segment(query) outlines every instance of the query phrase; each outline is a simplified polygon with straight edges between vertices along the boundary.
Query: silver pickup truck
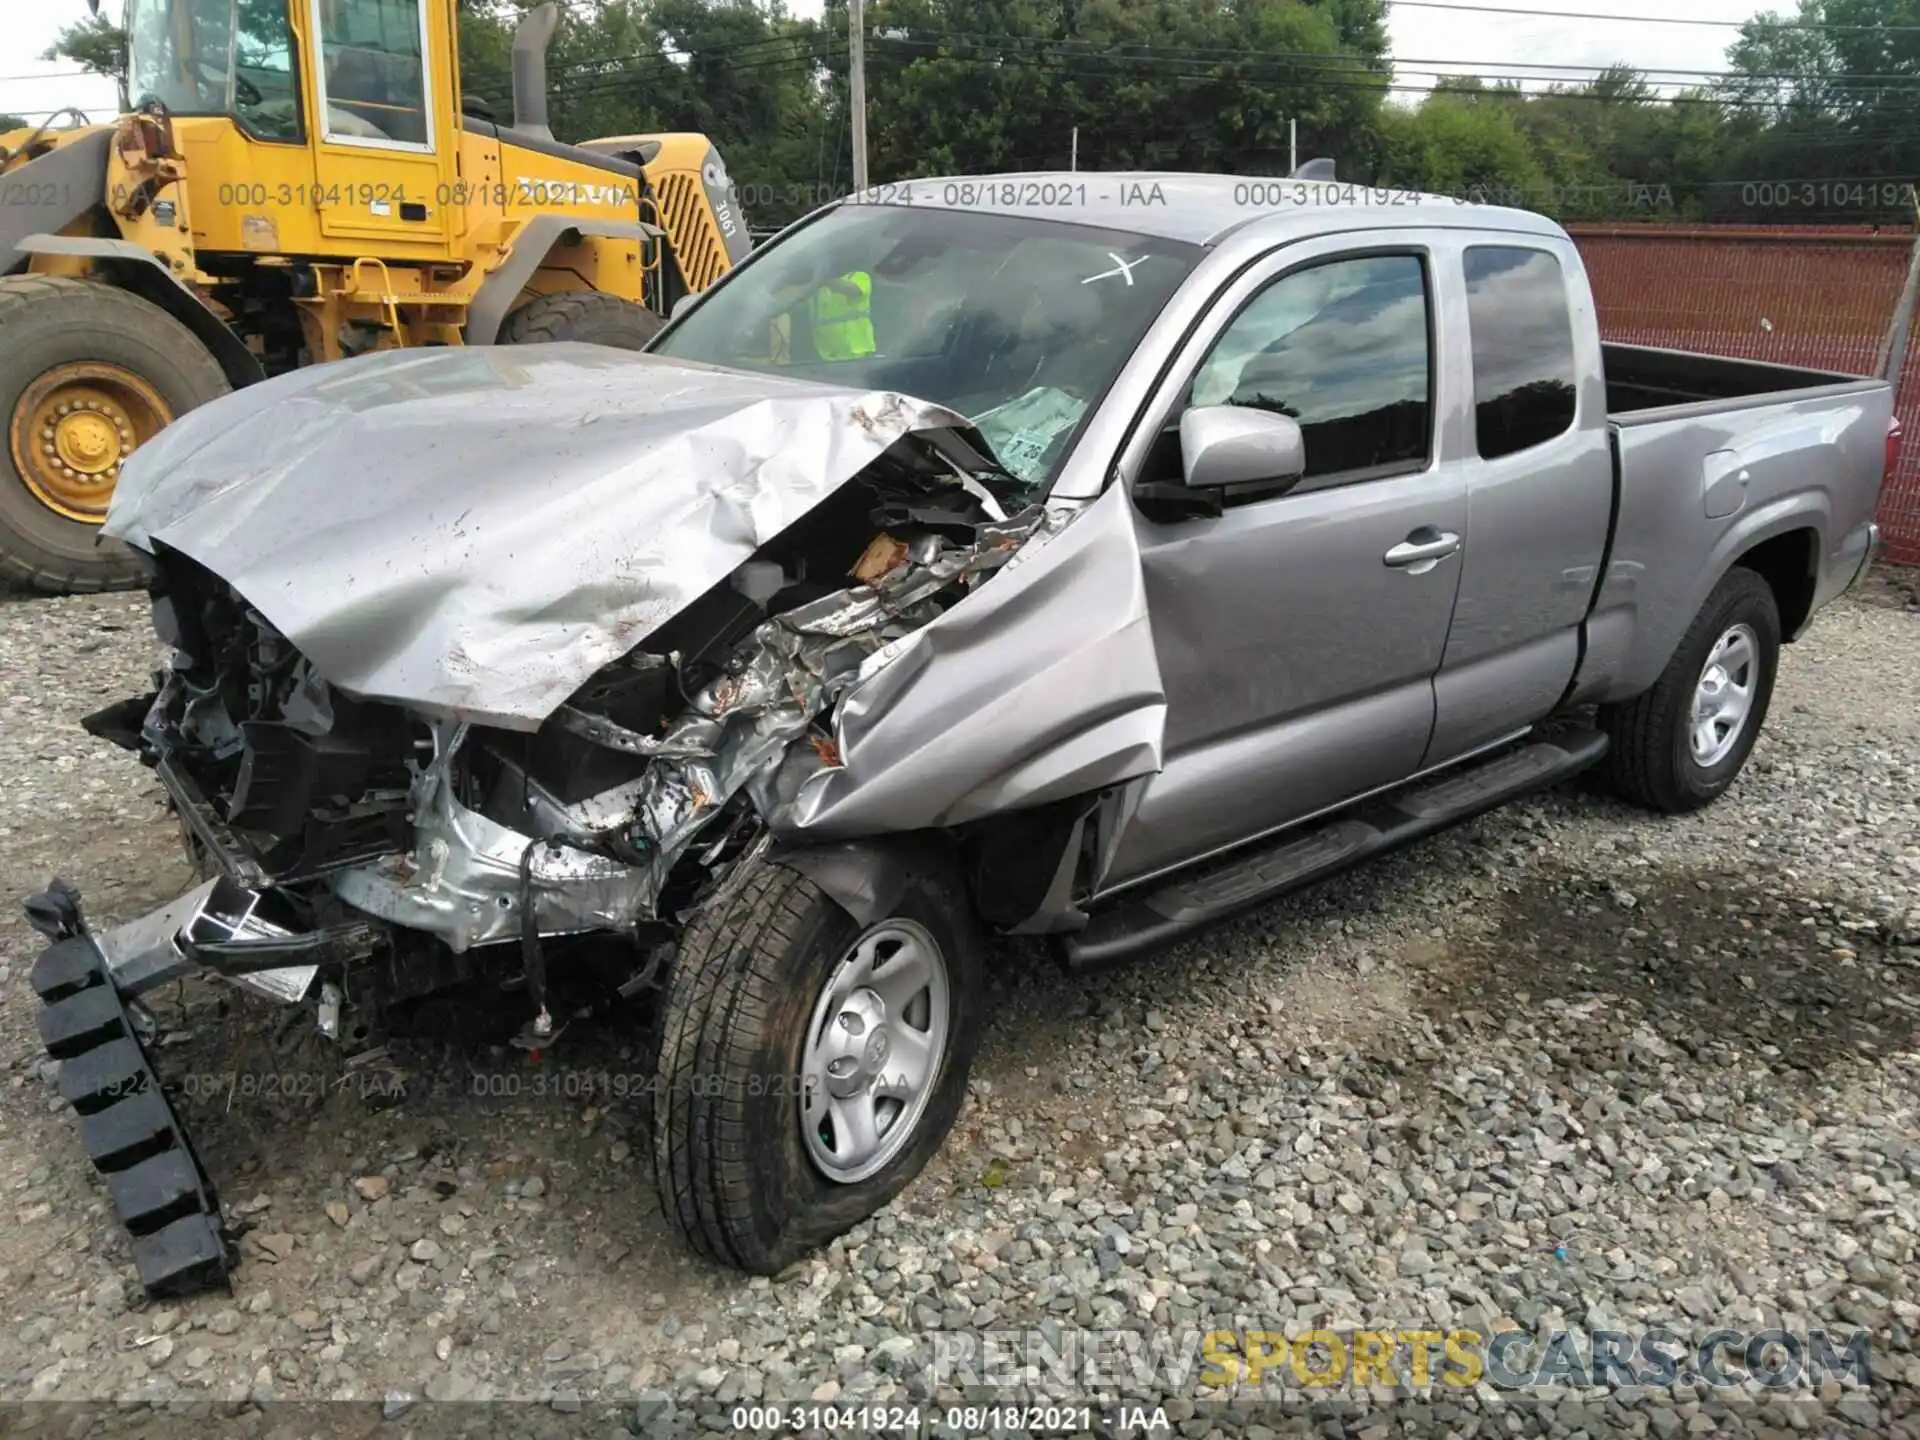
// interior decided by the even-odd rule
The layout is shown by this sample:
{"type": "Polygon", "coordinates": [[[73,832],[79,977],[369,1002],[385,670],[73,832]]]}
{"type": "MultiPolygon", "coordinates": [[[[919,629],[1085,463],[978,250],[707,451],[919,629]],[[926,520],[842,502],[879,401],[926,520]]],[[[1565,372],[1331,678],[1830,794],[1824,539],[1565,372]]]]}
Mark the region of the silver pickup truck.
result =
{"type": "Polygon", "coordinates": [[[351,1062],[377,1052],[421,995],[461,986],[513,1011],[523,1045],[565,1057],[568,1021],[602,995],[627,995],[643,1029],[651,1155],[664,1212],[701,1252],[770,1273],[887,1203],[930,1158],[958,1111],[982,1023],[983,942],[990,932],[1049,936],[1072,967],[1130,957],[1504,800],[1591,768],[1626,799],[1663,813],[1704,805],[1733,783],[1764,722],[1781,646],[1862,574],[1875,547],[1874,504],[1897,439],[1887,385],[1868,379],[1601,343],[1579,256],[1561,229],[1536,215],[1325,183],[1079,174],[911,182],[825,209],[781,234],[635,354],[571,345],[387,353],[296,373],[196,410],[143,449],[122,478],[107,529],[150,559],[155,625],[175,656],[153,690],[87,719],[155,768],[205,882],[152,917],[96,932],[63,881],[28,903],[51,943],[34,969],[43,1035],[153,1289],[221,1278],[231,1260],[212,1187],[152,1068],[147,991],[196,969],[302,1007],[351,1062]]]}

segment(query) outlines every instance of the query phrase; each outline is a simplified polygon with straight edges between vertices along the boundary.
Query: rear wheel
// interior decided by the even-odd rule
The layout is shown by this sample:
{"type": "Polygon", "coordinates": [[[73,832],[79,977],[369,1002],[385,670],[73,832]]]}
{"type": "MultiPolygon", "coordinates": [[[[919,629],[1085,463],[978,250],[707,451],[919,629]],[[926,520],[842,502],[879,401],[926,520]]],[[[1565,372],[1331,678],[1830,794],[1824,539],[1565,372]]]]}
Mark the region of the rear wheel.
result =
{"type": "Polygon", "coordinates": [[[911,882],[886,918],[863,926],[803,875],[779,865],[756,861],[752,871],[695,919],[681,943],[661,1009],[652,1134],[656,1179],[664,1212],[696,1250],[749,1271],[771,1275],[881,1208],[904,1188],[935,1152],[958,1113],[978,1036],[981,945],[957,885],[926,875],[911,882]]]}
{"type": "Polygon", "coordinates": [[[1710,803],[1732,783],[1752,750],[1768,710],[1777,669],[1781,631],[1777,604],[1770,585],[1754,571],[1736,567],[1720,582],[1690,626],[1665,671],[1650,690],[1628,702],[1602,708],[1601,721],[1612,742],[1599,778],[1621,797],[1654,810],[1677,814],[1710,803]]]}
{"type": "Polygon", "coordinates": [[[99,535],[123,462],[177,416],[230,390],[216,359],[188,329],[159,308],[130,293],[94,281],[32,275],[0,278],[0,417],[6,424],[7,444],[0,458],[0,579],[48,593],[90,592],[135,586],[142,576],[138,560],[122,544],[99,535]]]}
{"type": "Polygon", "coordinates": [[[578,341],[632,350],[641,349],[663,327],[663,319],[642,304],[602,292],[574,291],[538,296],[507,315],[499,337],[502,344],[578,341]]]}

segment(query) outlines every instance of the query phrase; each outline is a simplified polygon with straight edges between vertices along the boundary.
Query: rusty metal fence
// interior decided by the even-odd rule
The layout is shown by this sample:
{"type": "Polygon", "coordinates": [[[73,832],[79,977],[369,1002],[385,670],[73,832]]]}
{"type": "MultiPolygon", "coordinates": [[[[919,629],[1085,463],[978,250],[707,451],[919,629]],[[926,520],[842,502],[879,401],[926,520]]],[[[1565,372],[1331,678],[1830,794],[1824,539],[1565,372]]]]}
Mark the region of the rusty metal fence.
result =
{"type": "MultiPolygon", "coordinates": [[[[1603,336],[1609,340],[1703,351],[1862,374],[1881,372],[1886,344],[1901,302],[1914,244],[1913,233],[1795,227],[1737,229],[1575,224],[1568,227],[1580,250],[1595,294],[1603,336]]],[[[1907,438],[1900,464],[1883,491],[1879,516],[1888,560],[1920,564],[1920,330],[1910,333],[1896,406],[1907,438]]]]}

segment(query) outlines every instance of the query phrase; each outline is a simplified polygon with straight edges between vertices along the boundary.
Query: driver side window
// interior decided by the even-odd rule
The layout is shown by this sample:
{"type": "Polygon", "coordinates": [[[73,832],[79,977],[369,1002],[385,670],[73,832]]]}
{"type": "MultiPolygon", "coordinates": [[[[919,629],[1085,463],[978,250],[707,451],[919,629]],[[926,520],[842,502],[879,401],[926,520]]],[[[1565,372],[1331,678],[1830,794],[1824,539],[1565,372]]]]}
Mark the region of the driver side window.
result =
{"type": "Polygon", "coordinates": [[[1246,406],[1291,416],[1299,422],[1305,443],[1306,479],[1358,480],[1424,468],[1430,454],[1432,426],[1429,296],[1425,264],[1415,255],[1370,255],[1330,261],[1285,274],[1260,291],[1235,317],[1195,372],[1189,404],[1246,406]]]}
{"type": "Polygon", "coordinates": [[[431,144],[426,105],[426,73],[420,0],[315,0],[320,46],[326,135],[332,140],[393,142],[413,148],[431,144]]]}

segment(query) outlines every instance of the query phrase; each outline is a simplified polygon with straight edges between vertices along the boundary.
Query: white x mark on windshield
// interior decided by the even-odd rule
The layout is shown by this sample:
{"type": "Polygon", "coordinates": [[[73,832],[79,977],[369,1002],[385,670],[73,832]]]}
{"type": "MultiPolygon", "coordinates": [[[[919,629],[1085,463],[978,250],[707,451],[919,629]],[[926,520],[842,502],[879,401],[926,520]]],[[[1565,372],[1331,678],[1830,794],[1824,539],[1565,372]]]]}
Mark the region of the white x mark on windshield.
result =
{"type": "Polygon", "coordinates": [[[1128,288],[1134,284],[1132,272],[1135,267],[1144,261],[1145,257],[1130,262],[1118,254],[1110,251],[1108,256],[1115,261],[1116,268],[1084,278],[1080,283],[1087,284],[1116,275],[1123,277],[1128,288]]]}

